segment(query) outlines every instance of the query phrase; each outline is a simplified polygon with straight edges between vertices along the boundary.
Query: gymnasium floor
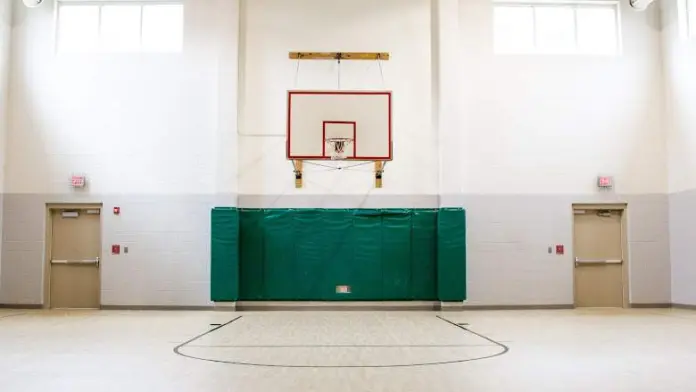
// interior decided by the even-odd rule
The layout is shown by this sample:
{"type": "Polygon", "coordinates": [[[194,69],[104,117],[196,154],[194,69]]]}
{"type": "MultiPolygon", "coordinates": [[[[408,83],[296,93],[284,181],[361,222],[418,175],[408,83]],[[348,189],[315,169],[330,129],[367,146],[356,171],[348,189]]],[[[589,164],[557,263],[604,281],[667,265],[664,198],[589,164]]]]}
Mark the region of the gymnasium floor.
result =
{"type": "Polygon", "coordinates": [[[696,391],[696,312],[675,310],[592,310],[424,312],[189,312],[103,311],[85,312],[0,310],[0,391],[257,391],[262,392],[363,391],[696,391]]]}

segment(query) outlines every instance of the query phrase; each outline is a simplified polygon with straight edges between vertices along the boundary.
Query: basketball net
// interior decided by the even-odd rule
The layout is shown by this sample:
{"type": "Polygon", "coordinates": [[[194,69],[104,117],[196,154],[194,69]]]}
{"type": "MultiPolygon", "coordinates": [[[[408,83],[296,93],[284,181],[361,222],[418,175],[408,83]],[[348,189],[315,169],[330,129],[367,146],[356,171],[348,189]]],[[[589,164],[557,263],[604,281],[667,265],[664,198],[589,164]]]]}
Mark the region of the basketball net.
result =
{"type": "Polygon", "coordinates": [[[326,143],[330,146],[331,158],[333,160],[346,160],[346,148],[349,144],[353,142],[353,138],[330,138],[326,139],[326,143]]]}

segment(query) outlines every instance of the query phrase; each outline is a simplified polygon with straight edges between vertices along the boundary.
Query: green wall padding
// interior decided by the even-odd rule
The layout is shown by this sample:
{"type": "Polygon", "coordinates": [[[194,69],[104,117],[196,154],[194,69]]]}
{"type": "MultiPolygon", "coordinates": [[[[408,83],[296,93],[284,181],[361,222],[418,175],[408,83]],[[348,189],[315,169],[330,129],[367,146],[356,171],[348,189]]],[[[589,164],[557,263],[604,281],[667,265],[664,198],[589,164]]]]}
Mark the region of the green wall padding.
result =
{"type": "Polygon", "coordinates": [[[441,208],[438,214],[438,239],[437,243],[438,285],[438,299],[441,301],[462,301],[466,299],[466,233],[465,212],[463,209],[451,208],[441,208]]]}
{"type": "Polygon", "coordinates": [[[411,291],[411,299],[418,300],[437,300],[437,210],[414,210],[412,217],[411,244],[411,272],[412,276],[411,291]]]}
{"type": "MultiPolygon", "coordinates": [[[[293,238],[303,238],[306,240],[295,243],[294,248],[294,260],[304,260],[304,262],[296,266],[303,269],[298,270],[296,276],[297,282],[295,287],[296,293],[293,297],[302,298],[311,298],[312,293],[320,293],[326,290],[324,281],[321,277],[320,272],[325,267],[323,262],[325,249],[323,243],[323,233],[316,230],[323,226],[323,214],[317,210],[298,210],[294,215],[294,231],[293,238]]],[[[291,247],[288,251],[292,251],[291,247]]]]}
{"type": "Polygon", "coordinates": [[[382,264],[382,286],[384,290],[382,299],[389,300],[411,299],[411,235],[412,223],[410,210],[384,210],[382,214],[382,264]]]}
{"type": "Polygon", "coordinates": [[[382,276],[382,263],[381,263],[383,251],[382,244],[382,225],[381,212],[378,210],[362,209],[355,212],[352,219],[353,235],[352,234],[353,262],[356,267],[354,273],[359,279],[355,280],[352,292],[353,299],[358,300],[371,300],[383,297],[382,276]]]}
{"type": "MultiPolygon", "coordinates": [[[[297,269],[305,266],[297,266],[295,251],[295,235],[293,225],[294,210],[264,210],[264,220],[263,224],[264,234],[263,252],[265,261],[264,268],[265,274],[264,278],[265,296],[277,300],[291,300],[296,299],[294,288],[305,283],[297,279],[297,269]]],[[[254,259],[249,262],[259,262],[254,259]]]]}
{"type": "Polygon", "coordinates": [[[239,297],[239,287],[238,283],[239,267],[239,210],[232,208],[217,208],[213,210],[211,217],[211,300],[220,302],[229,301],[236,301],[239,297]]]}
{"type": "Polygon", "coordinates": [[[240,272],[239,276],[240,298],[251,300],[263,300],[265,297],[264,278],[265,273],[264,268],[264,210],[260,209],[246,209],[240,211],[240,233],[240,272]]]}
{"type": "Polygon", "coordinates": [[[463,209],[460,227],[456,227],[455,210],[448,210],[444,218],[437,209],[213,209],[212,298],[217,301],[248,300],[451,300],[458,296],[465,298],[465,258],[463,209]],[[350,286],[351,293],[337,293],[335,288],[340,285],[350,286]],[[443,238],[438,233],[444,230],[454,230],[443,238]],[[455,270],[459,263],[463,268],[459,271],[455,270]]]}

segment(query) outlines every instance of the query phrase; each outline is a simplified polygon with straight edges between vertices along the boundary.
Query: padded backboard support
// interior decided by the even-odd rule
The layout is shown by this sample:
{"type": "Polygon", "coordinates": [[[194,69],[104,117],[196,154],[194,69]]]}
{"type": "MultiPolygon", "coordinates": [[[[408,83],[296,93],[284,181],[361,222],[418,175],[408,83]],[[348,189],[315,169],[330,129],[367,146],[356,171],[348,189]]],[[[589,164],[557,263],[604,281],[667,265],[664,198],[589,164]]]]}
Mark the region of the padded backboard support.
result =
{"type": "Polygon", "coordinates": [[[287,158],[293,160],[331,160],[330,146],[325,143],[326,138],[352,138],[353,142],[347,149],[346,159],[360,161],[384,161],[392,159],[392,96],[390,91],[288,91],[287,134],[287,158]]]}

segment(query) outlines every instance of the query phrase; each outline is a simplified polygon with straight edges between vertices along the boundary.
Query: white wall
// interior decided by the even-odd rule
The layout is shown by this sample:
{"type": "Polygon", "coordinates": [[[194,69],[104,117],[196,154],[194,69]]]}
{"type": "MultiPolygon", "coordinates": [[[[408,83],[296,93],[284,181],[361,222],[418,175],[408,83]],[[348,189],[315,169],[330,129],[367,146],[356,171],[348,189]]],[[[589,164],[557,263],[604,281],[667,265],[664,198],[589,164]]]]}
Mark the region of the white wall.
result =
{"type": "Polygon", "coordinates": [[[667,188],[666,176],[665,143],[663,135],[661,102],[663,95],[660,53],[660,33],[653,25],[658,15],[655,9],[642,13],[630,10],[627,1],[622,1],[623,56],[494,55],[492,49],[492,8],[488,0],[461,1],[462,79],[461,85],[464,141],[465,193],[538,194],[594,194],[596,176],[603,173],[615,176],[617,194],[665,193],[667,188]]]}
{"type": "Polygon", "coordinates": [[[685,1],[679,0],[662,0],[662,13],[664,57],[667,100],[667,133],[669,165],[670,215],[670,236],[672,263],[672,299],[674,303],[686,305],[696,305],[696,288],[693,283],[696,279],[696,263],[693,256],[696,252],[693,236],[696,231],[696,113],[693,109],[693,104],[696,100],[696,39],[687,37],[685,1]]]}
{"type": "Polygon", "coordinates": [[[468,211],[469,304],[476,305],[572,304],[572,202],[623,201],[629,204],[631,302],[638,303],[670,302],[666,145],[663,133],[663,90],[657,10],[637,14],[623,6],[624,55],[615,57],[550,56],[495,56],[492,52],[492,9],[490,0],[245,0],[241,8],[232,0],[186,0],[186,47],[183,55],[56,55],[53,50],[53,3],[32,11],[19,6],[15,13],[13,76],[4,207],[5,213],[0,303],[40,303],[42,282],[43,209],[46,202],[69,200],[103,201],[108,212],[114,204],[122,207],[122,217],[105,214],[103,299],[106,305],[208,305],[209,207],[234,204],[237,192],[241,206],[392,207],[463,205],[468,211]],[[284,159],[285,93],[288,88],[335,88],[335,62],[302,63],[296,84],[296,63],[287,59],[288,51],[389,51],[393,59],[384,63],[384,87],[375,63],[344,63],[342,88],[392,88],[395,98],[395,160],[388,165],[382,190],[374,190],[371,172],[306,171],[304,190],[295,190],[291,164],[284,159]],[[88,192],[72,194],[66,180],[73,171],[86,173],[91,182],[88,192]],[[596,193],[593,182],[600,172],[615,176],[616,191],[605,194],[596,193]],[[130,255],[114,257],[107,254],[111,243],[129,244],[130,255]],[[566,244],[566,256],[547,255],[548,245],[566,244]]]}
{"type": "Polygon", "coordinates": [[[8,122],[8,113],[9,87],[8,89],[9,75],[11,34],[12,4],[12,0],[0,0],[0,167],[4,168],[0,172],[0,194],[4,186],[5,145],[6,133],[8,122]]]}
{"type": "Polygon", "coordinates": [[[186,1],[185,49],[183,54],[56,54],[54,48],[54,9],[52,1],[36,9],[17,8],[13,41],[17,44],[13,59],[11,134],[8,139],[8,162],[13,165],[7,173],[6,193],[69,193],[67,178],[74,172],[85,173],[90,181],[90,192],[97,194],[213,194],[217,191],[218,142],[223,132],[219,127],[220,112],[234,109],[236,102],[220,102],[220,94],[223,89],[236,89],[235,85],[220,85],[220,74],[236,63],[222,63],[225,46],[234,41],[235,30],[227,25],[236,23],[235,10],[227,0],[186,1]]]}
{"type": "MultiPolygon", "coordinates": [[[[12,9],[12,0],[0,0],[0,169],[0,195],[2,194],[4,187],[5,147],[5,143],[8,121],[7,122],[9,93],[8,85],[9,77],[9,67],[11,35],[12,9]]],[[[2,234],[2,210],[0,207],[0,237],[2,234]]],[[[2,250],[2,241],[0,241],[0,255],[2,250]]],[[[0,262],[0,275],[2,266],[0,262]]],[[[0,204],[3,196],[0,196],[0,204]]]]}
{"type": "MultiPolygon", "coordinates": [[[[313,200],[324,206],[337,206],[341,203],[328,195],[438,195],[437,133],[432,125],[431,102],[431,27],[430,4],[428,0],[365,0],[343,1],[308,0],[248,0],[243,2],[241,48],[242,66],[240,80],[240,122],[239,189],[242,196],[239,202],[247,206],[254,202],[254,196],[267,196],[265,206],[300,205],[307,194],[324,195],[313,200]],[[384,190],[374,190],[374,177],[371,166],[349,171],[331,171],[307,165],[304,189],[295,190],[292,164],[285,159],[286,90],[291,89],[337,89],[337,62],[323,61],[303,61],[297,74],[297,62],[288,60],[288,51],[389,51],[392,60],[383,62],[384,83],[376,62],[343,62],[341,68],[341,89],[391,89],[394,95],[394,148],[396,159],[387,165],[384,190]]],[[[358,197],[347,203],[360,207],[365,200],[358,197]]]]}
{"type": "Polygon", "coordinates": [[[667,135],[669,156],[669,191],[674,193],[696,189],[696,133],[693,128],[696,124],[696,113],[693,109],[693,103],[696,99],[696,76],[693,71],[696,64],[696,39],[687,37],[685,7],[686,0],[665,0],[661,3],[663,16],[664,60],[667,97],[668,121],[667,135]]]}
{"type": "Polygon", "coordinates": [[[44,208],[46,202],[69,201],[103,202],[107,213],[117,204],[123,210],[120,217],[104,213],[102,302],[107,305],[203,305],[209,302],[209,209],[216,205],[234,205],[236,186],[236,88],[238,13],[236,2],[227,0],[186,0],[185,5],[185,42],[182,54],[63,54],[54,51],[54,2],[50,1],[36,9],[16,7],[14,16],[10,127],[6,147],[7,159],[4,208],[6,229],[2,259],[4,273],[0,290],[0,303],[41,303],[44,208]],[[86,191],[71,191],[68,181],[72,173],[84,173],[89,181],[86,191]],[[129,255],[110,256],[110,244],[130,245],[129,255]]]}
{"type": "Polygon", "coordinates": [[[459,0],[461,54],[460,150],[450,149],[448,153],[461,155],[463,201],[468,213],[469,302],[478,305],[513,304],[569,304],[573,302],[572,279],[572,203],[612,201],[628,202],[630,290],[632,303],[668,303],[670,299],[670,274],[667,229],[667,189],[666,150],[663,126],[660,33],[655,24],[659,15],[656,9],[641,13],[631,11],[626,0],[621,2],[623,54],[619,56],[494,55],[493,50],[493,10],[489,0],[459,0]],[[595,186],[596,175],[614,175],[616,186],[614,192],[598,193],[595,186]],[[563,243],[567,250],[565,256],[548,255],[547,247],[563,243]]]}

